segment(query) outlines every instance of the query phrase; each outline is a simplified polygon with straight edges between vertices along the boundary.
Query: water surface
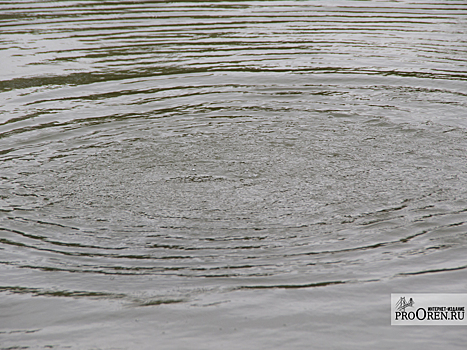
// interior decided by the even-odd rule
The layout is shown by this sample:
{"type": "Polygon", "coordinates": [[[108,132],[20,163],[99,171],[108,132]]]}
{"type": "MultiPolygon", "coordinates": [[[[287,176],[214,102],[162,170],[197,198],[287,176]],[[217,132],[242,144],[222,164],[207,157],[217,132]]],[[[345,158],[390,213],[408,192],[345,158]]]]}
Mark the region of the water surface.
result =
{"type": "Polygon", "coordinates": [[[0,343],[3,349],[216,349],[222,348],[262,349],[420,349],[464,349],[467,334],[462,327],[390,327],[390,292],[442,293],[466,292],[467,204],[467,69],[467,5],[462,1],[347,1],[174,1],[4,1],[0,3],[0,343]]]}

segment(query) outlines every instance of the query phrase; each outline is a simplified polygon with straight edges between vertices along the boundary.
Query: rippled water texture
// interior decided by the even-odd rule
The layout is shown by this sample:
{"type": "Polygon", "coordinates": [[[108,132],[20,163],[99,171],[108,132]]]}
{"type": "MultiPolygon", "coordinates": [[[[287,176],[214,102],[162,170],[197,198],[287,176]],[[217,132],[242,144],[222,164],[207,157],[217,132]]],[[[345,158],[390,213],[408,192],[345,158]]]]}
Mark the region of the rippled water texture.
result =
{"type": "Polygon", "coordinates": [[[390,327],[390,292],[439,293],[467,292],[467,249],[467,4],[463,1],[247,1],[232,2],[82,1],[0,1],[0,346],[4,349],[323,349],[465,349],[466,327],[390,327]]]}

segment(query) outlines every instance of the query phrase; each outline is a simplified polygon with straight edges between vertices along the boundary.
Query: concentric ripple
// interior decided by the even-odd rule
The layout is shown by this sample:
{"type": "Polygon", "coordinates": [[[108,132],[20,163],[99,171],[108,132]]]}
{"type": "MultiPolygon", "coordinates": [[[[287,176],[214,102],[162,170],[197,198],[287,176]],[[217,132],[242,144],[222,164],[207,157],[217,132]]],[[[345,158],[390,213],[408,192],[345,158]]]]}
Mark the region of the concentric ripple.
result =
{"type": "Polygon", "coordinates": [[[245,290],[320,288],[377,283],[466,270],[467,164],[465,160],[467,116],[467,4],[463,1],[174,1],[76,1],[4,1],[0,3],[0,246],[0,295],[22,295],[93,300],[110,299],[142,306],[209,301],[210,296],[245,290]]]}

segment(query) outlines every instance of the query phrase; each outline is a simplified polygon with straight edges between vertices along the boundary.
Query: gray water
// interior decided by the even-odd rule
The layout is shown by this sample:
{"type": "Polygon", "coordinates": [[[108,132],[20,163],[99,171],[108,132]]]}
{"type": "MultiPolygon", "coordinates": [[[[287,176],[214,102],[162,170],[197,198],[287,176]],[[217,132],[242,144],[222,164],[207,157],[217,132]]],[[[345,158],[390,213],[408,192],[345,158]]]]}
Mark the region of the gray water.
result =
{"type": "Polygon", "coordinates": [[[465,349],[467,331],[463,326],[390,327],[390,292],[446,293],[467,292],[467,4],[463,1],[173,1],[0,1],[0,345],[2,349],[434,349],[465,349]]]}

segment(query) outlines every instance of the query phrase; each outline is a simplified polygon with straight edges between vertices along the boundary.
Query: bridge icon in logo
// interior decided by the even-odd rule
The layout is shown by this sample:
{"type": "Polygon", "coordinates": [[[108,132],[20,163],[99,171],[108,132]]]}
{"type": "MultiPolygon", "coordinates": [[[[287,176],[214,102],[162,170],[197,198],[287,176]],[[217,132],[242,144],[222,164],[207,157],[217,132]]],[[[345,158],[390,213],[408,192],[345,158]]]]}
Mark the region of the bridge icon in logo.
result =
{"type": "Polygon", "coordinates": [[[408,302],[407,302],[405,297],[401,297],[395,305],[397,310],[400,311],[405,312],[405,309],[408,307],[413,307],[413,306],[415,303],[411,297],[408,302]]]}

